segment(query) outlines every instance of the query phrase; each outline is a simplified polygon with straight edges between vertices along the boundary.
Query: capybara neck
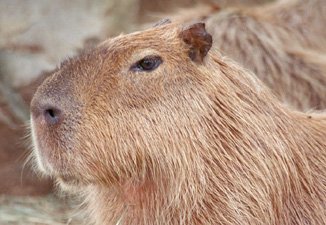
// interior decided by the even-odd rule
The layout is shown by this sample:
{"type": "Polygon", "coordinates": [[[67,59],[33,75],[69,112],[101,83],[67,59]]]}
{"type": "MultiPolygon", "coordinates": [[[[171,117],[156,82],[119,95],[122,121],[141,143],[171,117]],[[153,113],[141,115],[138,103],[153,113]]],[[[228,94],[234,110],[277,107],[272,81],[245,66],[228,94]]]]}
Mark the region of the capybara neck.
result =
{"type": "MultiPolygon", "coordinates": [[[[189,114],[187,120],[188,129],[183,133],[171,133],[173,141],[164,140],[165,150],[170,152],[177,160],[171,159],[170,164],[148,171],[144,180],[130,180],[116,186],[95,185],[87,188],[87,201],[97,224],[231,224],[323,224],[325,220],[324,197],[326,193],[325,180],[321,179],[325,175],[325,143],[323,139],[326,133],[320,126],[326,127],[325,121],[301,114],[289,112],[281,106],[264,86],[251,75],[231,62],[211,54],[207,59],[204,66],[200,67],[196,72],[202,79],[194,95],[187,96],[193,103],[186,106],[189,114]]],[[[161,151],[160,146],[147,146],[154,151],[161,151]]],[[[176,125],[172,123],[170,129],[176,125]]]]}

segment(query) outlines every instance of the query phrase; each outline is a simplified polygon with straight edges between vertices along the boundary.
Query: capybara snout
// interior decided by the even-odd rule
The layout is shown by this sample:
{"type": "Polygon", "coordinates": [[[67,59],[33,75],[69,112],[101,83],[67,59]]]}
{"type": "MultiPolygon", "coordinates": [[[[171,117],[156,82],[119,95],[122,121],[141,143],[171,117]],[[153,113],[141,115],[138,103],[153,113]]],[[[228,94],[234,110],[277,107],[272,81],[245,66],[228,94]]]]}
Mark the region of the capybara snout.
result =
{"type": "Polygon", "coordinates": [[[39,166],[45,171],[51,171],[55,168],[62,168],[64,161],[60,160],[64,154],[60,155],[64,151],[68,151],[72,148],[73,138],[73,133],[78,124],[82,109],[80,100],[75,95],[73,86],[65,76],[58,71],[52,76],[47,79],[36,92],[31,103],[31,111],[32,131],[35,149],[35,153],[39,166]]]}

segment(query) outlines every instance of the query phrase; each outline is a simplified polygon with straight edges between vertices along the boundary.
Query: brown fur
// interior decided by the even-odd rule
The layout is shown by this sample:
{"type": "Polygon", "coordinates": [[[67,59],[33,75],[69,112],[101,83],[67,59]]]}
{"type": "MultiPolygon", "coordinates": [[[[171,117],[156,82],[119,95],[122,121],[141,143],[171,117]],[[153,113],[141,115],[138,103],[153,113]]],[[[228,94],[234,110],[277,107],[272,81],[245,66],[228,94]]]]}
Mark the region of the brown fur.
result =
{"type": "MultiPolygon", "coordinates": [[[[203,12],[200,7],[196,18],[200,19],[206,17],[207,28],[213,36],[215,46],[223,55],[227,55],[255,73],[282,101],[297,109],[305,111],[311,109],[326,109],[326,103],[326,5],[324,0],[313,0],[309,1],[299,0],[279,0],[267,5],[247,8],[245,7],[240,8],[224,9],[216,13],[203,12]]],[[[184,22],[194,19],[194,13],[185,15],[176,17],[177,21],[184,22]]]]}
{"type": "Polygon", "coordinates": [[[117,37],[104,42],[94,50],[64,63],[38,90],[32,102],[32,129],[35,148],[34,153],[40,168],[44,173],[57,178],[61,186],[84,196],[90,218],[95,224],[146,225],[197,225],[201,224],[228,225],[264,225],[268,224],[283,225],[326,225],[326,122],[321,115],[315,114],[311,116],[291,111],[280,104],[265,86],[249,72],[213,51],[209,51],[203,62],[194,60],[189,57],[190,46],[182,40],[184,28],[179,25],[169,24],[145,31],[117,37]],[[160,55],[164,62],[153,72],[134,72],[128,68],[146,55],[160,55]],[[63,111],[63,119],[56,125],[46,126],[41,116],[35,113],[42,104],[50,104],[63,111]]]}

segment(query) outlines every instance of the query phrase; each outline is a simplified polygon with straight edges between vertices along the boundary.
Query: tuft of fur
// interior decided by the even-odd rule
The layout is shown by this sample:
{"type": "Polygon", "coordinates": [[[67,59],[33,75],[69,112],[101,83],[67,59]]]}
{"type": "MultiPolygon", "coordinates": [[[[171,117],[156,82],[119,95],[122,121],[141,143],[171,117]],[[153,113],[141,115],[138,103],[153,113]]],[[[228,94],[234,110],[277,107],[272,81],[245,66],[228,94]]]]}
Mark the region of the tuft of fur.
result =
{"type": "Polygon", "coordinates": [[[32,128],[35,138],[35,152],[45,173],[56,177],[62,186],[83,196],[92,223],[99,225],[198,225],[203,224],[226,225],[262,225],[268,224],[291,225],[317,225],[326,224],[326,124],[325,115],[309,115],[292,111],[280,104],[271,92],[251,73],[213,50],[209,51],[202,62],[193,61],[189,56],[189,46],[179,37],[184,27],[174,24],[168,24],[145,31],[121,36],[108,40],[93,50],[66,62],[39,88],[32,102],[32,106],[45,100],[57,103],[65,113],[65,121],[53,129],[46,129],[33,121],[32,128]],[[158,68],[150,72],[135,72],[129,68],[147,55],[159,55],[163,62],[158,68]]]}

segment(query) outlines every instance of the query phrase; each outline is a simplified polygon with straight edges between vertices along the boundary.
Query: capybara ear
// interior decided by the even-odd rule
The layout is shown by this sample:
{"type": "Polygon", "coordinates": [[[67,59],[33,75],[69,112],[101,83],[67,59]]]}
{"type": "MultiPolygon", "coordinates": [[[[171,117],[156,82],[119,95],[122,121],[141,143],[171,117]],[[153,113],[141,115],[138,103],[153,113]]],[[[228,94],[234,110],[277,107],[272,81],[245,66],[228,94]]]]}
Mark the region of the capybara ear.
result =
{"type": "Polygon", "coordinates": [[[199,63],[203,62],[204,57],[206,56],[212,45],[212,36],[207,32],[205,28],[205,24],[200,22],[201,23],[195,23],[187,26],[183,28],[180,34],[180,36],[185,43],[190,46],[189,53],[188,52],[189,56],[193,61],[199,63]]]}
{"type": "Polygon", "coordinates": [[[167,18],[165,18],[160,20],[156,23],[155,23],[153,27],[158,27],[164,25],[172,23],[171,22],[171,20],[167,18]]]}

